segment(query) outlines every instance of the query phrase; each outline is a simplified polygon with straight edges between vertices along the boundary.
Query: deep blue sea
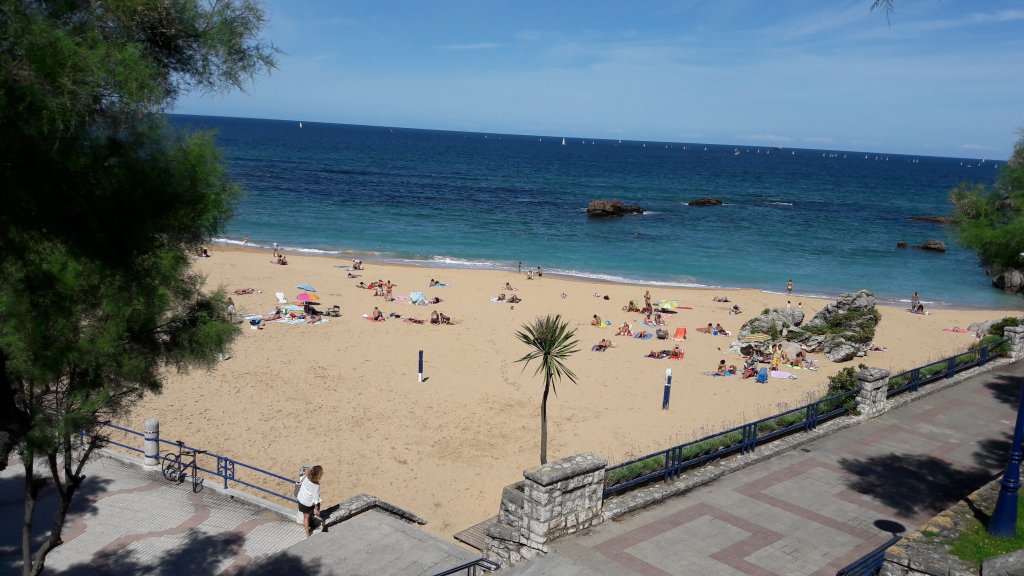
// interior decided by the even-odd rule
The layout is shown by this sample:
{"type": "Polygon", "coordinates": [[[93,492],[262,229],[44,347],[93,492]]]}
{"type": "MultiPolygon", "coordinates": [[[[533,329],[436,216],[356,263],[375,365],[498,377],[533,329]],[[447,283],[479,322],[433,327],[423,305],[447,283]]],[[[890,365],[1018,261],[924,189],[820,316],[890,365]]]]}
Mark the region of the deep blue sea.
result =
{"type": "Polygon", "coordinates": [[[174,125],[215,130],[232,178],[246,189],[221,242],[239,242],[246,235],[258,246],[279,242],[284,248],[442,267],[516,268],[518,262],[550,272],[615,281],[756,288],[778,292],[792,278],[797,293],[829,296],[866,287],[885,301],[907,301],[915,290],[934,305],[1024,308],[1024,300],[994,290],[974,254],[958,246],[943,225],[906,220],[907,215],[949,215],[948,192],[962,181],[992,183],[1003,161],[909,156],[867,152],[566,138],[505,135],[316,123],[174,115],[174,125]],[[644,214],[611,219],[588,219],[584,210],[591,199],[617,199],[642,206],[644,214]],[[896,247],[898,241],[916,244],[939,238],[950,248],[945,254],[896,247]],[[688,200],[708,196],[723,199],[722,207],[689,207],[688,200]]]}

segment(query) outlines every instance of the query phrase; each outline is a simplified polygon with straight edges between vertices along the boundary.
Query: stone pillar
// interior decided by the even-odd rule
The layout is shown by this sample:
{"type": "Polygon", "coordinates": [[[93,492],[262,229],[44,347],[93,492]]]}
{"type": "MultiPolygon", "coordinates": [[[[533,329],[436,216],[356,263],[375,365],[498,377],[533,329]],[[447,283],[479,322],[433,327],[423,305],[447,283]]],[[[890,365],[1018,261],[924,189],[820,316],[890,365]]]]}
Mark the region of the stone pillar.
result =
{"type": "Polygon", "coordinates": [[[151,418],[144,421],[143,442],[144,465],[148,467],[160,466],[159,439],[159,420],[155,418],[151,418]]]}
{"type": "Polygon", "coordinates": [[[1009,357],[1015,361],[1024,359],[1024,326],[1009,326],[1004,328],[1004,337],[1008,339],[1010,346],[1009,357]]]}
{"type": "Polygon", "coordinates": [[[489,559],[505,566],[546,553],[551,540],[584,529],[601,522],[601,510],[607,460],[593,454],[579,454],[524,471],[524,481],[505,488],[497,522],[485,530],[485,555],[489,559]]]}
{"type": "Polygon", "coordinates": [[[866,368],[855,373],[855,377],[859,380],[861,388],[857,398],[859,412],[870,418],[882,414],[888,409],[887,394],[890,373],[886,370],[878,368],[866,368]]]}

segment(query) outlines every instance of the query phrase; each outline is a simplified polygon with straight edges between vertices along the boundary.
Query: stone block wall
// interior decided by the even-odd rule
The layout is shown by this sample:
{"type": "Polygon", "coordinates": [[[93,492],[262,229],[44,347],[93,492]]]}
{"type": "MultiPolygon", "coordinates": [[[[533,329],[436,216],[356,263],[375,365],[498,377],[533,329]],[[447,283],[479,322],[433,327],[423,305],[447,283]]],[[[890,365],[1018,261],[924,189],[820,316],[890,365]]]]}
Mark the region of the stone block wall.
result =
{"type": "Polygon", "coordinates": [[[504,567],[546,553],[551,540],[602,522],[601,510],[607,460],[593,454],[579,454],[524,471],[524,480],[504,489],[497,522],[485,529],[485,556],[504,567]]]}
{"type": "Polygon", "coordinates": [[[888,384],[890,375],[888,371],[878,368],[866,368],[855,373],[855,377],[859,380],[861,387],[857,397],[859,411],[865,416],[870,418],[882,414],[888,409],[887,400],[888,384]]]}
{"type": "Polygon", "coordinates": [[[1010,349],[1009,356],[1013,361],[1024,359],[1024,326],[1008,327],[1004,328],[1004,337],[1008,339],[1010,344],[1010,349]]]}

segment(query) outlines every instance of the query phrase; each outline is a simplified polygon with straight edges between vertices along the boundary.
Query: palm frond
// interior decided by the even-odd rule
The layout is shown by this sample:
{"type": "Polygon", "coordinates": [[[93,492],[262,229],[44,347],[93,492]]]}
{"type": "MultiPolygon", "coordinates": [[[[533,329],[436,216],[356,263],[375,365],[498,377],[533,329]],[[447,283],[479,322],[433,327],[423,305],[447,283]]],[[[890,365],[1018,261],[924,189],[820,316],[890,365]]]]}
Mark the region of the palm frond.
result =
{"type": "Polygon", "coordinates": [[[525,324],[516,334],[517,339],[533,348],[516,362],[524,362],[523,370],[534,360],[540,360],[533,374],[544,374],[546,383],[553,384],[564,376],[576,384],[576,374],[563,363],[569,356],[578,351],[578,340],[574,340],[576,330],[570,330],[567,323],[562,321],[560,315],[539,317],[530,324],[525,324]]]}

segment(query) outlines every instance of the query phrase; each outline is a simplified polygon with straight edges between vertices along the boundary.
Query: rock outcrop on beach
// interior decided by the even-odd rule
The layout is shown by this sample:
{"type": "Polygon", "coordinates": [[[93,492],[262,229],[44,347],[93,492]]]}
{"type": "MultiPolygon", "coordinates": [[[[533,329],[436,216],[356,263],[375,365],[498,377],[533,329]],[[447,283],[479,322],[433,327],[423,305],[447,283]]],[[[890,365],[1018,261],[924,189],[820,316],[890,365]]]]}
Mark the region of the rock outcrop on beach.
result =
{"type": "Polygon", "coordinates": [[[836,302],[828,305],[820,311],[803,327],[808,334],[808,343],[814,337],[821,337],[820,344],[814,348],[823,351],[832,362],[844,362],[859,356],[863,356],[874,338],[876,328],[881,316],[876,307],[876,299],[872,293],[866,290],[862,290],[856,293],[841,295],[836,302]]]}
{"type": "Polygon", "coordinates": [[[742,342],[750,334],[761,333],[771,336],[773,342],[781,342],[786,352],[791,358],[799,348],[812,352],[823,352],[832,362],[844,362],[859,356],[863,356],[874,337],[880,314],[876,309],[876,299],[869,291],[862,290],[854,294],[843,294],[835,302],[826,306],[804,325],[805,313],[800,309],[766,309],[761,314],[744,324],[731,348],[735,352],[745,352],[747,347],[756,346],[742,342]]]}
{"type": "Polygon", "coordinates": [[[940,252],[944,252],[947,250],[946,246],[943,241],[933,239],[925,241],[922,245],[915,245],[914,248],[925,250],[935,251],[940,252]]]}
{"type": "Polygon", "coordinates": [[[915,221],[939,223],[945,224],[948,223],[956,223],[957,221],[955,217],[951,216],[942,216],[922,215],[920,216],[908,216],[906,219],[910,221],[915,221]]]}
{"type": "Polygon", "coordinates": [[[603,200],[594,200],[589,203],[587,210],[587,215],[591,217],[600,217],[621,216],[629,214],[643,213],[643,209],[637,205],[627,205],[618,200],[607,201],[603,200]]]}
{"type": "Polygon", "coordinates": [[[720,199],[714,198],[700,198],[691,200],[687,204],[690,206],[713,206],[722,205],[723,201],[720,199]]]}

